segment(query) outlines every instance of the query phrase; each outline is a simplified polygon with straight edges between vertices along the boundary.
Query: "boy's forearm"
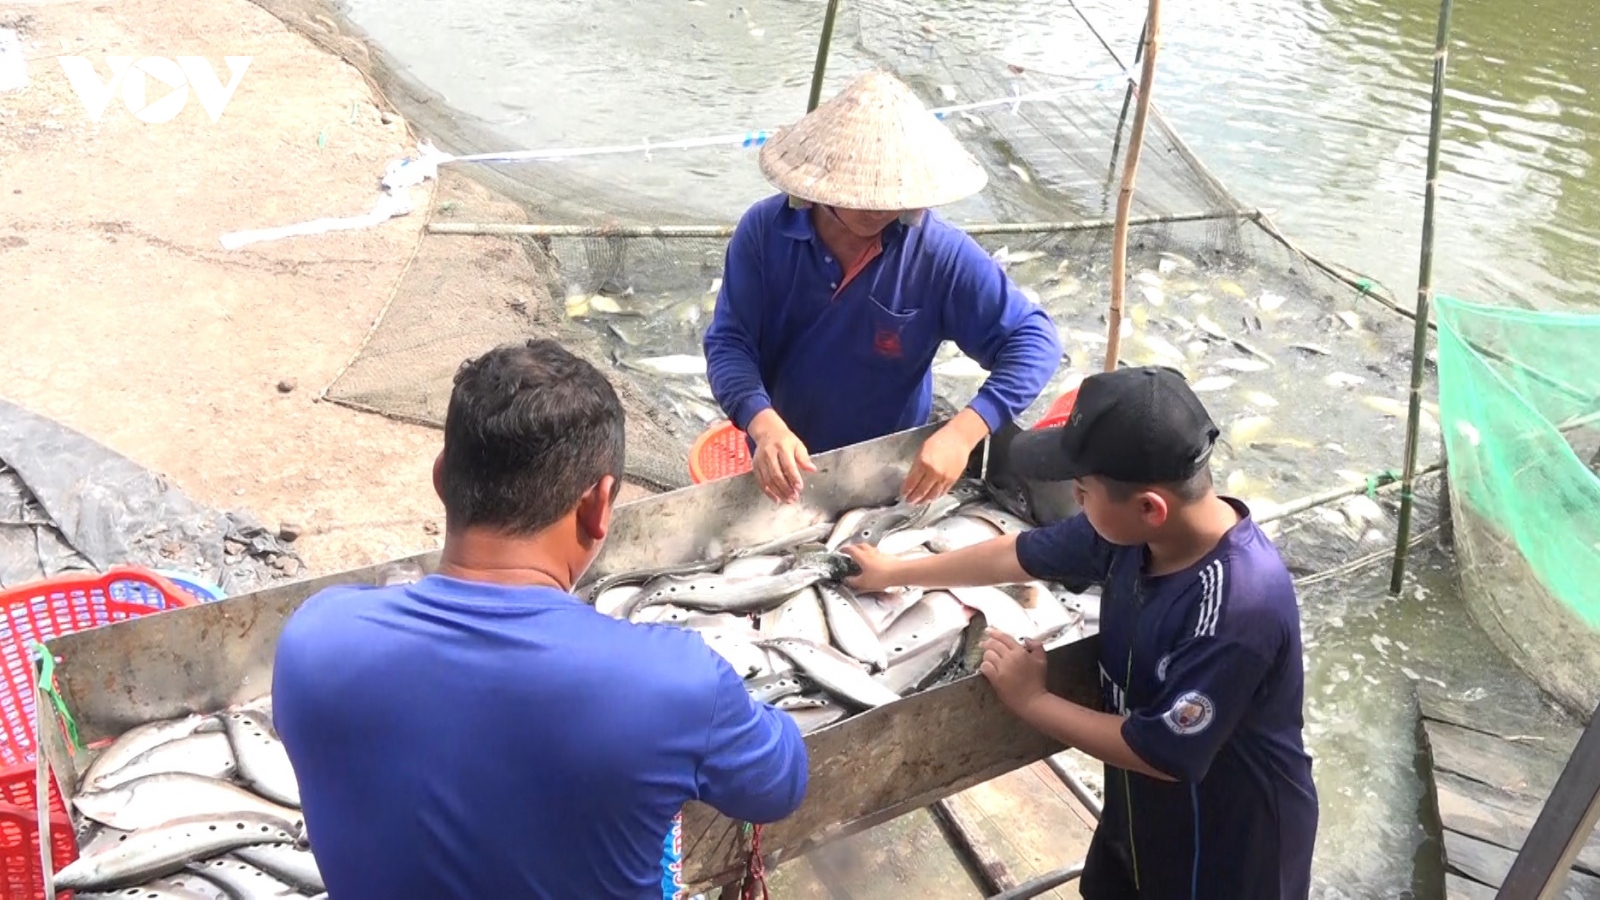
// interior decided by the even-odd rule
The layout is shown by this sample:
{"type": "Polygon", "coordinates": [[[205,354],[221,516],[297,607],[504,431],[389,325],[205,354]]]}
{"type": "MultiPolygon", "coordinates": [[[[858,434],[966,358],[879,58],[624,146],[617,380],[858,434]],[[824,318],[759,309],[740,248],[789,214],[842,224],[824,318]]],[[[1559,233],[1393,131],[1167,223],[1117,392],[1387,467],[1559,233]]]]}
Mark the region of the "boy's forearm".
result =
{"type": "Polygon", "coordinates": [[[1015,583],[1031,580],[1017,559],[1015,535],[1007,535],[951,552],[900,562],[895,569],[896,580],[909,587],[936,588],[978,586],[1015,583]]]}
{"type": "Polygon", "coordinates": [[[1027,706],[1014,712],[1036,730],[1112,766],[1169,782],[1177,780],[1150,766],[1128,744],[1122,734],[1123,718],[1118,715],[1095,711],[1048,693],[1043,693],[1027,706]]]}

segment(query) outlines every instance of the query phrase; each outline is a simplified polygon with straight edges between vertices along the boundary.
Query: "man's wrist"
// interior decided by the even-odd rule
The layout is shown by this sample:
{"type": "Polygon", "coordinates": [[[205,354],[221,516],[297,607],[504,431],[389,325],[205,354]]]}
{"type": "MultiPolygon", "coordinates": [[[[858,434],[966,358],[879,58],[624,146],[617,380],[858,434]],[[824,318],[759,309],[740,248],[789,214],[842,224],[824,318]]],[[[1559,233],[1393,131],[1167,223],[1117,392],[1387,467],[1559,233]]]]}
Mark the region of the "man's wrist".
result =
{"type": "Polygon", "coordinates": [[[976,410],[968,405],[947,422],[944,428],[950,430],[952,434],[960,438],[969,450],[975,447],[990,434],[988,424],[976,410]]]}
{"type": "Polygon", "coordinates": [[[787,428],[782,420],[770,406],[756,413],[750,420],[747,434],[759,444],[769,438],[780,429],[787,428]]]}

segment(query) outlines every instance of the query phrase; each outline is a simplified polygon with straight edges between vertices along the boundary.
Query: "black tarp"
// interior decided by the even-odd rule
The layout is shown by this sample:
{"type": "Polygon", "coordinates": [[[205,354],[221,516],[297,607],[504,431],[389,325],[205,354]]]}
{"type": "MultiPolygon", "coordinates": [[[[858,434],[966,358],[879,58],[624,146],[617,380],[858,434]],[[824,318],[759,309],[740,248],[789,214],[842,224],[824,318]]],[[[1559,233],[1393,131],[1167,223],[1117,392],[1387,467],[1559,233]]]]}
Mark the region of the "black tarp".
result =
{"type": "Polygon", "coordinates": [[[119,564],[190,572],[217,584],[230,596],[264,587],[304,567],[294,550],[244,512],[215,510],[195,502],[161,476],[137,464],[82,434],[0,399],[0,587],[9,587],[73,571],[102,571],[119,564]]]}

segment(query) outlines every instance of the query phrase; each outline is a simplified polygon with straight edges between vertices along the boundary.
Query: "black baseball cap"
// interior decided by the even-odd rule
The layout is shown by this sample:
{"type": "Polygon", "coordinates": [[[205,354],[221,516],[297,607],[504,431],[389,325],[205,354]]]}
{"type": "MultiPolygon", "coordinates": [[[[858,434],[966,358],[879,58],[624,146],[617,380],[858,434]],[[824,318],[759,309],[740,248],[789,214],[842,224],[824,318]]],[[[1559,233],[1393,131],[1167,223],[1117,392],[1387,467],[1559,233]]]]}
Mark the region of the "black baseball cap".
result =
{"type": "Polygon", "coordinates": [[[1208,460],[1219,431],[1181,373],[1169,367],[1129,367],[1083,379],[1067,424],[1017,435],[1008,448],[1009,469],[1020,478],[1038,481],[1064,481],[1094,475],[1134,484],[1156,484],[1182,481],[1194,475],[1208,460]]]}

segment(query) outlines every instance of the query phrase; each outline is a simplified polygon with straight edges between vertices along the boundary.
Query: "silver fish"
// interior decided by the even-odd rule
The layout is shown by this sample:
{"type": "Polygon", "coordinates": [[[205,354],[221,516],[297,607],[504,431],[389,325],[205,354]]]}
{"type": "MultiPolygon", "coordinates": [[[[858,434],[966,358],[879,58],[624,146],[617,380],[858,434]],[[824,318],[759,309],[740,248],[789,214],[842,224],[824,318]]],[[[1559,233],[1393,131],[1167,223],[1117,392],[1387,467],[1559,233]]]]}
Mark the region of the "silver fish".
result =
{"type": "Polygon", "coordinates": [[[627,585],[644,585],[656,578],[671,575],[688,575],[719,570],[727,563],[727,557],[718,556],[673,566],[666,566],[615,573],[600,578],[581,590],[581,595],[592,602],[602,594],[616,587],[627,585]]]}
{"type": "Polygon", "coordinates": [[[138,757],[157,746],[189,736],[200,730],[221,731],[221,723],[215,717],[194,715],[179,719],[154,722],[133,728],[119,737],[96,756],[83,775],[82,784],[88,787],[96,786],[102,777],[125,766],[138,757]]]}
{"type": "Polygon", "coordinates": [[[898,695],[874,681],[859,663],[829,646],[821,645],[793,638],[781,638],[760,642],[761,646],[777,650],[790,658],[794,664],[825,690],[855,705],[866,707],[882,706],[900,699],[898,695]]]}
{"type": "Polygon", "coordinates": [[[849,711],[837,703],[818,708],[789,710],[784,710],[796,723],[802,735],[809,734],[836,723],[849,715],[849,711]]]}
{"type": "Polygon", "coordinates": [[[821,644],[830,643],[831,638],[820,595],[815,586],[810,586],[791,597],[778,607],[761,615],[759,629],[763,637],[795,637],[821,644]]]}
{"type": "Polygon", "coordinates": [[[923,688],[929,679],[944,668],[961,650],[963,635],[958,632],[942,643],[932,643],[913,655],[901,659],[883,672],[876,674],[873,678],[898,694],[902,694],[923,688]]]}
{"type": "Polygon", "coordinates": [[[877,635],[882,636],[896,620],[919,601],[923,592],[921,588],[902,588],[870,595],[858,595],[858,601],[877,635]]]}
{"type": "Polygon", "coordinates": [[[789,557],[778,555],[752,555],[731,560],[722,568],[721,575],[730,578],[764,577],[778,574],[788,567],[791,561],[789,557]]]}
{"type": "Polygon", "coordinates": [[[816,586],[823,600],[823,606],[835,644],[848,655],[868,665],[872,672],[881,671],[888,664],[877,634],[853,591],[840,584],[824,583],[816,586]]]}
{"type": "MultiPolygon", "coordinates": [[[[188,871],[184,871],[152,882],[140,888],[128,889],[134,891],[154,888],[170,890],[186,898],[204,898],[204,900],[235,900],[234,896],[220,884],[188,871]]],[[[129,893],[125,890],[120,896],[132,900],[140,900],[148,895],[129,893]]],[[[87,896],[78,893],[78,897],[87,896]]]]}
{"type": "Polygon", "coordinates": [[[1082,614],[1071,610],[1056,596],[1050,587],[1042,582],[1036,581],[1003,589],[1015,597],[1035,626],[1035,635],[1042,638],[1047,635],[1057,634],[1082,621],[1082,614]]]}
{"type": "Polygon", "coordinates": [[[725,659],[742,680],[767,674],[768,669],[767,657],[762,647],[753,639],[758,636],[752,631],[725,629],[703,629],[695,632],[703,639],[709,648],[725,659]]]}
{"type": "Polygon", "coordinates": [[[244,900],[255,900],[259,898],[290,898],[302,896],[294,886],[242,859],[229,855],[190,865],[190,870],[221,885],[234,897],[244,900]]]}
{"type": "Polygon", "coordinates": [[[632,616],[631,621],[640,624],[654,623],[671,624],[681,626],[689,619],[699,614],[699,611],[669,604],[663,604],[638,611],[632,616]]]}
{"type": "Polygon", "coordinates": [[[889,534],[879,541],[878,548],[881,552],[891,556],[900,556],[922,547],[937,533],[935,529],[931,528],[906,529],[889,534]]]}
{"type": "Polygon", "coordinates": [[[257,845],[236,849],[233,855],[290,885],[302,893],[320,892],[326,889],[324,882],[314,857],[310,851],[283,845],[257,845]]]}
{"type": "Polygon", "coordinates": [[[753,701],[764,703],[773,703],[785,697],[798,694],[805,690],[809,682],[801,677],[791,673],[769,676],[752,680],[746,684],[746,689],[753,701]]]}
{"type": "Polygon", "coordinates": [[[291,843],[296,837],[274,817],[255,814],[229,816],[202,816],[176,820],[156,828],[134,832],[101,853],[81,856],[55,875],[55,886],[61,890],[97,890],[137,885],[179,871],[192,862],[218,855],[242,846],[261,843],[291,843]]]}
{"type": "Polygon", "coordinates": [[[820,522],[784,536],[747,548],[735,551],[728,555],[728,560],[778,553],[792,549],[800,545],[822,541],[830,534],[834,526],[829,522],[820,522]]]}
{"type": "Polygon", "coordinates": [[[946,590],[928,591],[885,632],[881,639],[891,669],[899,662],[965,631],[973,613],[946,590]]]}
{"type": "Polygon", "coordinates": [[[760,578],[732,579],[717,575],[691,576],[665,576],[655,581],[630,602],[632,608],[629,613],[661,603],[668,603],[712,612],[756,612],[772,609],[805,588],[824,580],[837,580],[860,570],[848,556],[829,554],[809,554],[797,559],[791,568],[781,574],[760,578]]]}
{"type": "Polygon", "coordinates": [[[608,616],[617,617],[626,606],[628,602],[642,590],[642,585],[622,585],[605,590],[596,597],[593,604],[596,611],[608,616]]]}
{"type": "Polygon", "coordinates": [[[79,794],[73,800],[74,806],[86,817],[115,829],[127,831],[155,827],[175,819],[206,815],[224,815],[249,812],[277,817],[287,828],[297,829],[303,821],[299,811],[263,799],[226,781],[185,773],[165,773],[142,777],[102,791],[79,794]]]}
{"type": "Polygon", "coordinates": [[[813,695],[801,695],[797,694],[782,698],[773,703],[775,707],[786,711],[806,709],[816,709],[832,705],[832,701],[826,698],[813,695]]]}
{"type": "Polygon", "coordinates": [[[999,529],[1005,534],[1017,534],[1031,529],[1030,525],[1018,517],[993,505],[987,504],[977,504],[967,509],[965,515],[985,521],[999,529]]]}
{"type": "Polygon", "coordinates": [[[895,531],[908,527],[921,513],[921,508],[902,504],[891,506],[848,511],[842,516],[824,546],[831,552],[843,546],[862,544],[876,546],[883,537],[895,531]]]}
{"type": "Polygon", "coordinates": [[[265,719],[258,713],[246,710],[227,713],[223,719],[228,738],[233,747],[241,777],[256,792],[273,801],[299,808],[300,802],[298,786],[286,750],[265,719]]]}
{"type": "Polygon", "coordinates": [[[1018,639],[1035,637],[1037,626],[1017,601],[1005,592],[993,587],[952,587],[947,590],[964,605],[983,613],[989,626],[1018,639]]]}
{"type": "Polygon", "coordinates": [[[966,513],[943,520],[933,528],[934,533],[927,543],[928,547],[938,553],[950,552],[980,543],[1002,535],[1002,531],[1000,527],[986,520],[966,513]]]}
{"type": "Polygon", "coordinates": [[[99,790],[106,790],[152,774],[185,773],[220,779],[230,778],[236,771],[236,760],[226,734],[206,731],[161,744],[141,754],[120,768],[101,777],[96,785],[99,790]]]}
{"type": "MultiPolygon", "coordinates": [[[[74,897],[78,900],[212,900],[218,896],[226,900],[232,900],[225,891],[215,894],[195,889],[187,885],[177,884],[167,880],[158,880],[147,884],[110,892],[75,892],[74,897]]],[[[213,889],[220,891],[214,884],[213,889]]]]}

